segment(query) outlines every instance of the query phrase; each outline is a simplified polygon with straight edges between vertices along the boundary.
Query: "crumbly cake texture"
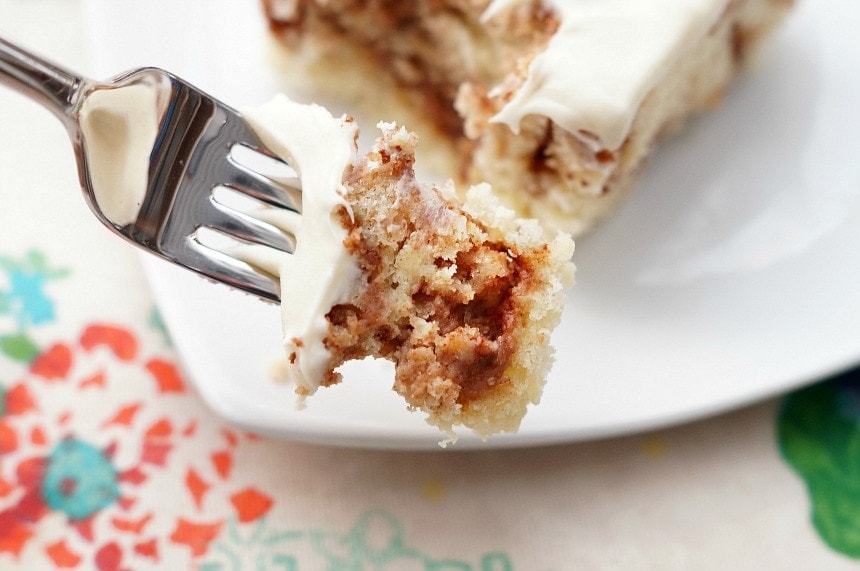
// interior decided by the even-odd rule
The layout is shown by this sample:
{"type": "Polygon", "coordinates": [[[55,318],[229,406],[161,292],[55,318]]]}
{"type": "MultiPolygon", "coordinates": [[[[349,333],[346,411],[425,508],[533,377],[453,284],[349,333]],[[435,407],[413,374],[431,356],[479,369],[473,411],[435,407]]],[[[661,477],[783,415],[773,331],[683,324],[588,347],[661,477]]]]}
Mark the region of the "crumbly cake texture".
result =
{"type": "Polygon", "coordinates": [[[550,241],[536,221],[520,220],[508,209],[501,207],[486,184],[470,188],[462,205],[450,184],[441,186],[419,183],[413,170],[416,135],[388,123],[370,153],[356,160],[344,179],[344,195],[350,210],[342,209],[340,218],[349,232],[344,244],[359,263],[362,276],[345,302],[334,306],[327,315],[329,331],[324,343],[331,355],[330,373],[322,385],[330,385],[341,381],[337,368],[346,361],[372,356],[395,362],[395,389],[412,408],[426,412],[429,422],[456,439],[454,427],[462,424],[481,436],[516,430],[529,405],[538,402],[554,356],[549,337],[560,319],[566,286],[573,283],[573,240],[562,232],[550,241]]]}
{"type": "MultiPolygon", "coordinates": [[[[691,114],[716,106],[757,47],[793,4],[793,0],[732,0],[710,31],[690,44],[642,102],[626,139],[617,149],[592,144],[587,133],[572,134],[542,115],[527,116],[516,134],[507,126],[489,121],[523,84],[531,60],[543,51],[561,23],[548,2],[525,0],[485,21],[480,20],[491,0],[374,0],[263,0],[274,35],[295,50],[298,45],[307,51],[363,54],[387,73],[408,93],[417,112],[430,118],[459,151],[459,182],[488,181],[499,198],[521,216],[538,218],[544,225],[579,235],[613,210],[629,191],[658,140],[680,127],[691,114]]],[[[380,83],[373,76],[360,83],[370,89],[380,83]]]]}

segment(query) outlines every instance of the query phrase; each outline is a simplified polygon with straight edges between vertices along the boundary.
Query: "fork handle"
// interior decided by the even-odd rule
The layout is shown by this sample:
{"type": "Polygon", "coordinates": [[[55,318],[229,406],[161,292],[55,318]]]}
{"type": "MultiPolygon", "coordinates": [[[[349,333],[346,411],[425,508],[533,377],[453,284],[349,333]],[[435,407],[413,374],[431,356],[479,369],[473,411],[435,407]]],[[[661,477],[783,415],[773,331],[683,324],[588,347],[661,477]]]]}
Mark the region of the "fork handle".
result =
{"type": "Polygon", "coordinates": [[[81,88],[87,80],[20,47],[0,36],[0,82],[44,105],[53,112],[68,126],[74,122],[74,112],[81,88]]]}

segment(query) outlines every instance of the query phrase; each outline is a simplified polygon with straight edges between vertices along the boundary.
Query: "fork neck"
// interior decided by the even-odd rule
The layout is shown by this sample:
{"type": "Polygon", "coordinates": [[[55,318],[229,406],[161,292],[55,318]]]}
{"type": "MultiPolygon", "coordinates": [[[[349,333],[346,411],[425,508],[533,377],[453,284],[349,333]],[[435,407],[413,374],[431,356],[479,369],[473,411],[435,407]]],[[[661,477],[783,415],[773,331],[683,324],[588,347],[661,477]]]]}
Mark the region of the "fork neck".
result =
{"type": "Polygon", "coordinates": [[[71,127],[75,122],[74,113],[81,87],[87,82],[84,78],[54,64],[12,43],[0,35],[0,82],[17,91],[32,98],[54,112],[67,127],[71,127]]]}

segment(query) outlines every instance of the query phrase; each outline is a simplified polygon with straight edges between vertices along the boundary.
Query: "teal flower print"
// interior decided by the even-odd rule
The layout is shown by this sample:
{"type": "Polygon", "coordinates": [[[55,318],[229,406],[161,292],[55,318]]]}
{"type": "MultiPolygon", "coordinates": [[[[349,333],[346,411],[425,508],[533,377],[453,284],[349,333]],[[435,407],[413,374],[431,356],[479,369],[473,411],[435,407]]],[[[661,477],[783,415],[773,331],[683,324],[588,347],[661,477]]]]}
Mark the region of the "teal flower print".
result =
{"type": "Polygon", "coordinates": [[[34,358],[38,352],[38,348],[28,334],[28,328],[51,322],[56,318],[53,301],[46,295],[45,286],[47,281],[65,276],[67,271],[50,268],[42,254],[32,250],[21,260],[0,256],[0,312],[0,316],[6,315],[12,316],[15,326],[13,331],[0,332],[0,352],[10,358],[18,361],[27,362],[34,358]],[[6,280],[2,280],[2,273],[6,273],[6,280]]]}
{"type": "Polygon", "coordinates": [[[74,438],[68,438],[59,443],[49,456],[41,489],[42,496],[50,509],[64,512],[70,519],[77,520],[84,519],[111,504],[119,497],[117,471],[101,451],[90,444],[74,438]]]}
{"type": "Polygon", "coordinates": [[[267,569],[287,571],[301,571],[321,568],[327,571],[397,571],[401,570],[420,571],[516,571],[508,555],[497,552],[484,555],[477,564],[458,559],[434,557],[409,544],[402,524],[391,513],[375,510],[361,514],[347,533],[319,530],[294,530],[277,532],[269,529],[266,521],[262,518],[248,531],[240,529],[235,520],[228,523],[225,534],[210,549],[212,558],[200,566],[201,571],[240,571],[246,569],[267,569]]]}
{"type": "Polygon", "coordinates": [[[8,287],[6,291],[0,290],[0,313],[10,313],[16,320],[20,332],[31,326],[38,325],[52,321],[55,317],[54,304],[44,291],[46,281],[66,276],[68,271],[50,268],[43,254],[36,251],[30,251],[23,260],[0,257],[0,270],[4,270],[8,277],[8,287]]]}

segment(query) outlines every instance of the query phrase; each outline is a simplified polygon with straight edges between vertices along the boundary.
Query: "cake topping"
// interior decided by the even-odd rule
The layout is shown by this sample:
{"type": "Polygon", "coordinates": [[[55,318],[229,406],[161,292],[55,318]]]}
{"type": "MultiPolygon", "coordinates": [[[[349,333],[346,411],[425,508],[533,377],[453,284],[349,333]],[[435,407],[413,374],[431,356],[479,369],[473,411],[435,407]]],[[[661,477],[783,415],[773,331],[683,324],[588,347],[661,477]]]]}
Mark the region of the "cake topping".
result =
{"type": "MultiPolygon", "coordinates": [[[[547,49],[531,62],[524,84],[495,117],[494,121],[506,124],[515,132],[519,132],[520,123],[525,116],[533,114],[547,116],[571,133],[584,135],[583,140],[597,138],[599,148],[618,149],[627,135],[641,102],[677,58],[684,54],[684,46],[701,36],[715,23],[728,4],[728,0],[546,0],[562,19],[560,28],[551,39],[547,49]]],[[[486,21],[523,0],[493,0],[482,16],[486,21]]]]}
{"type": "Polygon", "coordinates": [[[347,232],[339,217],[350,210],[341,193],[344,172],[355,158],[357,127],[351,119],[334,117],[321,106],[297,104],[282,94],[267,103],[242,112],[247,122],[268,148],[286,160],[299,174],[302,190],[302,217],[285,216],[280,226],[296,236],[295,254],[282,256],[280,264],[282,313],[289,378],[296,383],[300,393],[311,394],[318,388],[327,374],[330,355],[323,342],[328,329],[326,315],[334,305],[342,301],[360,272],[343,243],[347,232]]]}

